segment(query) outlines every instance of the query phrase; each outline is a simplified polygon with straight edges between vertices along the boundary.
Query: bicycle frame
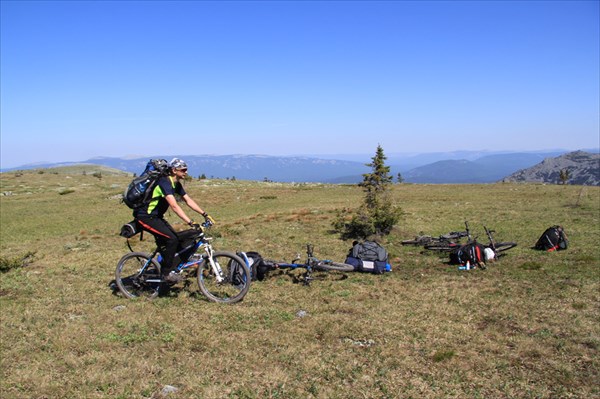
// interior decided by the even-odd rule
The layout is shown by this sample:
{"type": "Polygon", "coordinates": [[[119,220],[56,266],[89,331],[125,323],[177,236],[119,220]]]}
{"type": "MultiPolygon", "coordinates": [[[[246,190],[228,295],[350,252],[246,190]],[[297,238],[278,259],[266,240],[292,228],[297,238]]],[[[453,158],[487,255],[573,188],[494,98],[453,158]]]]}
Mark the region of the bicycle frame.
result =
{"type": "Polygon", "coordinates": [[[485,226],[484,225],[484,229],[489,240],[489,247],[495,252],[496,250],[495,241],[492,234],[493,234],[494,230],[490,230],[485,226]]]}
{"type": "MultiPolygon", "coordinates": [[[[218,283],[223,282],[226,278],[219,263],[214,261],[214,250],[209,242],[213,238],[201,237],[196,243],[184,248],[176,254],[176,257],[180,253],[189,250],[193,247],[195,247],[190,257],[191,258],[198,253],[198,249],[203,247],[205,254],[198,259],[190,260],[192,261],[181,262],[175,269],[175,271],[180,272],[198,265],[205,260],[207,260],[211,267],[218,283]]],[[[158,252],[158,249],[153,256],[158,252]]]]}
{"type": "Polygon", "coordinates": [[[489,244],[488,247],[492,249],[494,252],[495,259],[497,259],[501,256],[503,252],[508,250],[517,246],[517,242],[498,242],[493,236],[494,230],[491,230],[484,226],[487,235],[489,240],[489,244]]]}
{"type": "MultiPolygon", "coordinates": [[[[176,273],[199,265],[206,259],[209,263],[218,282],[220,283],[224,281],[226,277],[225,277],[222,269],[218,262],[215,262],[213,257],[214,251],[210,242],[212,238],[200,236],[198,240],[192,244],[182,249],[176,253],[175,257],[179,256],[182,253],[193,249],[192,253],[189,258],[193,258],[197,254],[199,249],[203,247],[205,254],[200,257],[190,261],[182,262],[175,268],[176,273]]],[[[149,259],[138,272],[141,276],[155,257],[159,264],[162,260],[162,256],[160,254],[160,248],[157,247],[152,253],[149,259]]],[[[160,279],[149,279],[145,282],[152,283],[159,283],[163,281],[160,279]]],[[[208,224],[202,227],[210,227],[208,224]]]]}

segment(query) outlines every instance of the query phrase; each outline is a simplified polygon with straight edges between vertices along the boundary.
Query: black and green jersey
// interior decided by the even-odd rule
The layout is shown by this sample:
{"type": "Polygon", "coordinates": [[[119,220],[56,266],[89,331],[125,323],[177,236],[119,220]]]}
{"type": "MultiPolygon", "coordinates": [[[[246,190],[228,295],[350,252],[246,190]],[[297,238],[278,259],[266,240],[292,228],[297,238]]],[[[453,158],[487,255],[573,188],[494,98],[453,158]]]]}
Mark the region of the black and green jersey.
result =
{"type": "Polygon", "coordinates": [[[163,217],[164,213],[168,210],[169,205],[165,197],[168,195],[173,195],[177,194],[183,197],[186,193],[181,183],[176,181],[173,176],[165,176],[160,178],[152,193],[152,198],[148,205],[140,208],[134,211],[134,217],[153,216],[163,217]]]}

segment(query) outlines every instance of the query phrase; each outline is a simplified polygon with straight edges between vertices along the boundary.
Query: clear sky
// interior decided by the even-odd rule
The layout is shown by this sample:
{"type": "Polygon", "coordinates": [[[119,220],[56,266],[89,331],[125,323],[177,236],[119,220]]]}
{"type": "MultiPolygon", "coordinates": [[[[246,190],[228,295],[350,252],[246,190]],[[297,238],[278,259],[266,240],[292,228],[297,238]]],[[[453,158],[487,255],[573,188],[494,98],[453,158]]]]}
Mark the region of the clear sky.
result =
{"type": "Polygon", "coordinates": [[[132,1],[1,1],[1,166],[5,168],[43,161],[79,161],[98,156],[201,154],[267,154],[271,155],[357,153],[374,154],[378,143],[389,153],[471,150],[528,150],[598,148],[600,139],[599,1],[132,1]]]}

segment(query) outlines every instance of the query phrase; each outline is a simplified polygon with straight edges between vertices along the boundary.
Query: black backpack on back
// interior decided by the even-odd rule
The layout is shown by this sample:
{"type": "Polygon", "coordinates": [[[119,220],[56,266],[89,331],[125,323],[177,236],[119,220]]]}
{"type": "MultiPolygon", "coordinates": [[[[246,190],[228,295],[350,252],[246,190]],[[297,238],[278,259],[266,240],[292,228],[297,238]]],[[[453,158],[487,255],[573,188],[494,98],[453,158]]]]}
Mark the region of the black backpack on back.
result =
{"type": "Polygon", "coordinates": [[[145,169],[141,175],[133,179],[123,194],[123,201],[130,209],[138,209],[150,202],[152,193],[160,177],[167,175],[168,171],[168,164],[166,160],[162,159],[151,159],[147,164],[145,169]]]}
{"type": "Polygon", "coordinates": [[[550,252],[557,250],[563,250],[567,249],[568,245],[568,239],[564,230],[562,226],[556,225],[548,228],[544,232],[541,236],[536,243],[534,248],[538,250],[544,250],[550,252]]]}

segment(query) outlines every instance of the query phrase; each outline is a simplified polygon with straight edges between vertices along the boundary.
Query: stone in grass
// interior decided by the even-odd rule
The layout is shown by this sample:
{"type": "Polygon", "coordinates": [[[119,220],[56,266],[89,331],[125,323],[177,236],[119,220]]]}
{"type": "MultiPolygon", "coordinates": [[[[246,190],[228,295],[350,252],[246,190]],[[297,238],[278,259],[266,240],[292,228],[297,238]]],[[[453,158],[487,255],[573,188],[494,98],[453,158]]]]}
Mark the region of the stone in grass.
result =
{"type": "Polygon", "coordinates": [[[179,389],[175,387],[170,385],[165,385],[162,390],[161,393],[163,396],[166,396],[172,393],[176,393],[178,390],[179,389]]]}

